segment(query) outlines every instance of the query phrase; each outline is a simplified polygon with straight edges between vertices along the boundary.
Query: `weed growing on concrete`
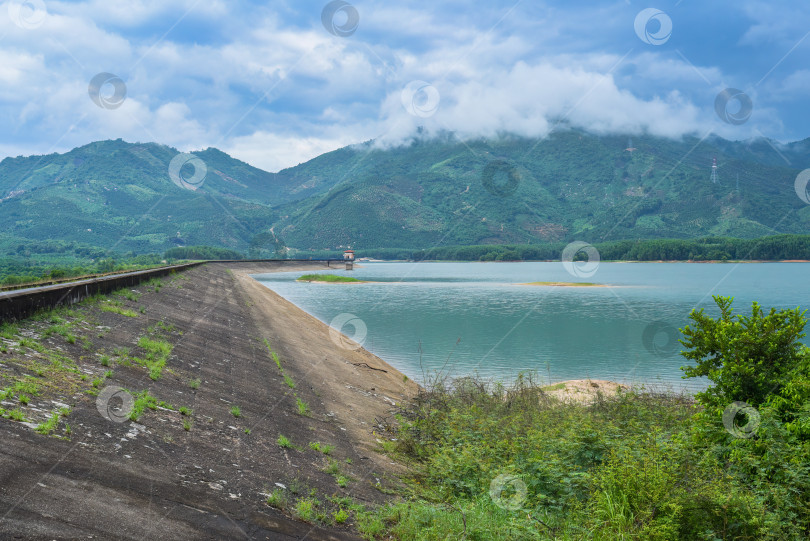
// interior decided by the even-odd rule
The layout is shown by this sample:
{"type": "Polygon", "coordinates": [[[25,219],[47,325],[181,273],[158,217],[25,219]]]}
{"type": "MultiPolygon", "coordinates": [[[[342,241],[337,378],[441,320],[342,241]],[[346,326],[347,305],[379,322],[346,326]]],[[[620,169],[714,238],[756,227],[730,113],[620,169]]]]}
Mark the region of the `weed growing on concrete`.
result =
{"type": "Polygon", "coordinates": [[[201,382],[200,379],[191,379],[189,383],[190,388],[195,390],[199,388],[201,382]]]}
{"type": "Polygon", "coordinates": [[[58,423],[59,415],[58,413],[54,413],[48,420],[44,422],[39,424],[35,429],[35,431],[43,435],[47,435],[51,433],[56,427],[58,423]]]}
{"type": "Polygon", "coordinates": [[[280,489],[276,489],[266,498],[266,503],[272,507],[279,509],[285,509],[287,505],[287,499],[285,493],[280,489]]]}
{"type": "Polygon", "coordinates": [[[321,452],[326,455],[329,455],[334,448],[334,445],[322,444],[319,442],[310,442],[309,445],[310,448],[316,451],[321,452]]]}
{"type": "Polygon", "coordinates": [[[309,414],[309,407],[307,403],[303,401],[299,398],[296,398],[297,402],[298,410],[299,414],[303,415],[305,416],[309,414]]]}
{"type": "Polygon", "coordinates": [[[297,501],[294,510],[296,517],[307,522],[312,522],[315,517],[315,512],[319,503],[318,500],[310,498],[307,498],[297,501]]]}
{"type": "Polygon", "coordinates": [[[7,412],[7,417],[13,420],[21,422],[25,421],[25,416],[23,412],[18,409],[17,409],[12,410],[7,412]]]}
{"type": "Polygon", "coordinates": [[[277,442],[278,445],[283,448],[292,448],[293,446],[291,442],[288,438],[283,435],[279,435],[277,442]]]}
{"type": "Polygon", "coordinates": [[[237,406],[233,406],[230,411],[230,412],[235,418],[239,418],[241,415],[241,411],[239,407],[237,406]]]}
{"type": "Polygon", "coordinates": [[[99,307],[102,311],[114,313],[127,317],[133,318],[138,317],[137,313],[131,310],[125,309],[119,306],[113,304],[107,303],[102,303],[99,307]]]}
{"type": "Polygon", "coordinates": [[[134,395],[134,402],[130,416],[130,420],[134,421],[138,421],[146,408],[154,410],[158,407],[157,400],[154,396],[149,394],[148,390],[144,390],[134,395]]]}
{"type": "Polygon", "coordinates": [[[152,380],[156,380],[160,378],[167,361],[174,347],[168,342],[164,340],[155,339],[144,336],[139,339],[138,346],[146,350],[147,354],[145,359],[140,359],[134,358],[135,362],[146,366],[149,371],[149,375],[152,380]]]}

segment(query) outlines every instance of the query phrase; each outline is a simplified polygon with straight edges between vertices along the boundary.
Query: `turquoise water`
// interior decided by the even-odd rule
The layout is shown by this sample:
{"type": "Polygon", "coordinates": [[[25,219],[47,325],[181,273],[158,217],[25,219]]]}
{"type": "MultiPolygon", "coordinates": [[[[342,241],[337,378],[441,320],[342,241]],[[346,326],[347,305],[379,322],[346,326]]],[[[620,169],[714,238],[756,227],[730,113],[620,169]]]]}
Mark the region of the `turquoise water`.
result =
{"type": "Polygon", "coordinates": [[[694,307],[716,315],[712,294],[735,296],[736,311],[748,313],[753,300],[771,308],[810,307],[810,289],[806,285],[810,263],[723,264],[653,263],[602,263],[589,278],[573,278],[560,263],[363,263],[353,271],[329,270],[322,273],[343,274],[379,283],[347,284],[300,283],[294,280],[304,272],[273,273],[254,276],[265,285],[325,323],[332,324],[414,380],[423,381],[425,374],[441,370],[455,376],[473,374],[508,382],[521,371],[532,370],[545,380],[591,378],[695,389],[704,383],[681,379],[681,345],[675,341],[694,307]],[[517,284],[537,281],[594,282],[612,287],[538,287],[517,284]]]}

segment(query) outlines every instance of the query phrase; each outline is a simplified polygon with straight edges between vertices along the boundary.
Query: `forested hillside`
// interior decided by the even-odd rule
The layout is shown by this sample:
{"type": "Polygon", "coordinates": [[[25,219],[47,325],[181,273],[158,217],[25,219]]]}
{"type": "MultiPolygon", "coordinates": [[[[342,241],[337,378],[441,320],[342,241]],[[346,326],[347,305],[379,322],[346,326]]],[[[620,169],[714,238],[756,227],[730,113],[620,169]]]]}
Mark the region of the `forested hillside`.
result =
{"type": "Polygon", "coordinates": [[[0,255],[24,258],[75,258],[92,260],[117,254],[163,253],[170,248],[197,245],[215,246],[258,257],[352,247],[363,250],[396,248],[415,249],[471,245],[546,245],[581,240],[593,243],[633,239],[693,239],[703,237],[732,237],[748,239],[783,233],[810,233],[810,209],[794,192],[795,175],[810,164],[809,141],[781,145],[765,140],[732,142],[717,138],[673,140],[649,137],[599,136],[567,130],[544,139],[502,138],[496,141],[459,142],[450,136],[389,149],[377,148],[371,143],[340,149],[278,173],[261,171],[212,148],[194,153],[194,161],[171,173],[177,150],[153,143],[133,144],[118,140],[93,143],[67,153],[4,159],[0,165],[0,255]],[[717,158],[718,183],[710,180],[712,159],[717,158]]]}

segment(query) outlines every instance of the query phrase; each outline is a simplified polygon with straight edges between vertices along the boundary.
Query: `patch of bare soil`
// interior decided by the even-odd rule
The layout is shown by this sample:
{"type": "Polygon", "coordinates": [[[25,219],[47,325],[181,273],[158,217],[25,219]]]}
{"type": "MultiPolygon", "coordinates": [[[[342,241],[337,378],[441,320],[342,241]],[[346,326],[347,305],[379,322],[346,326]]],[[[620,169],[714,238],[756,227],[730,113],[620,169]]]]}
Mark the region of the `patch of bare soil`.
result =
{"type": "Polygon", "coordinates": [[[564,402],[574,402],[587,405],[593,403],[596,399],[599,393],[607,397],[631,390],[629,386],[615,382],[604,380],[578,379],[576,380],[568,380],[560,382],[544,387],[543,391],[548,395],[564,402]]]}

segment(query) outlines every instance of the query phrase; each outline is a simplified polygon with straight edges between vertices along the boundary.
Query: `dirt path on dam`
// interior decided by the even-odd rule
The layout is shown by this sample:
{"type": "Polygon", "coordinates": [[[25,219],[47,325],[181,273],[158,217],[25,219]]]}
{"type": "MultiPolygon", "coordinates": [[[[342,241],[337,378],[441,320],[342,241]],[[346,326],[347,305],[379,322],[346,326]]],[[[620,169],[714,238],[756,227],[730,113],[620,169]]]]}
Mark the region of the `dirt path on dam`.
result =
{"type": "Polygon", "coordinates": [[[381,426],[391,419],[399,404],[417,391],[416,385],[378,358],[331,332],[329,328],[249,277],[249,273],[320,269],[323,263],[306,264],[210,263],[152,283],[44,318],[25,320],[15,327],[3,329],[0,347],[0,538],[51,539],[291,539],[334,540],[352,539],[352,515],[340,523],[332,518],[351,498],[362,503],[383,502],[401,469],[380,453],[381,426]],[[309,515],[297,502],[309,502],[309,515]],[[265,502],[274,491],[274,507],[265,502]]]}

